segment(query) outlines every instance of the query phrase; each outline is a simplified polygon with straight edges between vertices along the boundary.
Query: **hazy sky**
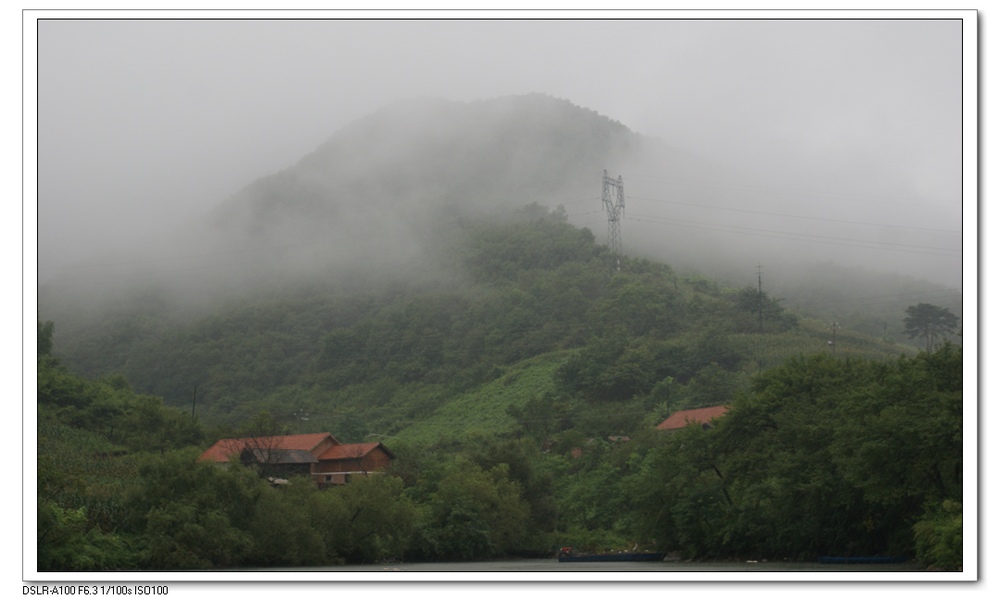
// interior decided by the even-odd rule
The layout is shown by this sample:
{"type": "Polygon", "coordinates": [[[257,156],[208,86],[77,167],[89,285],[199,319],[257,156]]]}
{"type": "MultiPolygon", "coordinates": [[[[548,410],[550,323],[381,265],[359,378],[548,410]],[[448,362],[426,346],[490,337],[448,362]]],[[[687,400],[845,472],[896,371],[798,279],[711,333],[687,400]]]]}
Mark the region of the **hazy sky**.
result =
{"type": "Polygon", "coordinates": [[[566,99],[619,121],[634,131],[733,165],[771,182],[775,190],[812,190],[827,193],[802,213],[827,218],[865,216],[867,201],[894,205],[902,224],[953,231],[956,283],[962,224],[962,22],[957,20],[766,20],[763,12],[753,20],[367,20],[345,21],[43,20],[38,23],[38,194],[39,272],[41,279],[92,250],[117,249],[208,210],[255,179],[291,165],[347,124],[391,102],[416,95],[465,101],[536,92],[566,99]]]}

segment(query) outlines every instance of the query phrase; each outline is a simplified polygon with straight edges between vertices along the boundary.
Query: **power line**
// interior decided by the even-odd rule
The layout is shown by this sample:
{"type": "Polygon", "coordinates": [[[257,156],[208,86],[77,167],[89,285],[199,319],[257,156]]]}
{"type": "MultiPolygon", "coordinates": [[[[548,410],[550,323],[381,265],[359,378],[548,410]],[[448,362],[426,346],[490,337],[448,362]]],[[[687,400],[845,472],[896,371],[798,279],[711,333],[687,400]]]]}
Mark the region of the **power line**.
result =
{"type": "Polygon", "coordinates": [[[697,221],[684,220],[644,215],[627,219],[644,222],[681,225],[703,229],[778,239],[820,243],[878,250],[887,250],[900,252],[941,256],[961,256],[961,252],[945,248],[921,246],[917,245],[833,237],[833,236],[795,234],[788,232],[737,226],[719,225],[697,221]]]}
{"type": "Polygon", "coordinates": [[[810,304],[809,308],[819,308],[827,306],[839,306],[847,304],[857,306],[886,304],[909,298],[918,299],[924,299],[941,297],[956,296],[961,297],[963,292],[951,290],[927,290],[885,295],[861,297],[810,304]]]}
{"type": "Polygon", "coordinates": [[[800,188],[781,188],[749,183],[720,183],[716,181],[711,181],[665,177],[647,176],[646,179],[664,181],[673,184],[691,187],[727,189],[762,193],[777,196],[783,196],[800,197],[804,196],[837,198],[841,202],[846,199],[867,204],[873,202],[883,204],[928,207],[937,207],[937,205],[921,201],[917,198],[896,195],[830,191],[800,188]]]}
{"type": "Polygon", "coordinates": [[[823,217],[815,217],[758,210],[744,209],[687,202],[660,199],[631,195],[627,198],[638,200],[695,207],[733,212],[790,218],[805,220],[878,227],[953,234],[961,234],[961,231],[942,229],[867,222],[823,217]]]}

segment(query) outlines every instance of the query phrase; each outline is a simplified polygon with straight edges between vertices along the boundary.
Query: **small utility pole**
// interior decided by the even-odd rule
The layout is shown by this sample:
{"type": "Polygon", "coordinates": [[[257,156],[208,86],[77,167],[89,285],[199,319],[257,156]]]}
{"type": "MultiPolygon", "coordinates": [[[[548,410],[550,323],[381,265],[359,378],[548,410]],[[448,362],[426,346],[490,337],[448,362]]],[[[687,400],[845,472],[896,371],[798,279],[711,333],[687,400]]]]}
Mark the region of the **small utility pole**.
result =
{"type": "Polygon", "coordinates": [[[762,373],[763,368],[764,346],[763,335],[764,331],[763,322],[763,300],[762,277],[762,266],[757,264],[758,286],[758,311],[759,333],[761,336],[758,340],[756,346],[758,369],[758,374],[762,373]]]}
{"type": "Polygon", "coordinates": [[[759,333],[764,334],[763,321],[763,302],[762,279],[762,265],[757,265],[758,283],[758,302],[759,324],[759,333]]]}
{"type": "Polygon", "coordinates": [[[839,329],[839,325],[836,321],[832,323],[832,340],[828,343],[831,347],[832,352],[835,356],[836,348],[836,340],[837,330],[839,329]]]}

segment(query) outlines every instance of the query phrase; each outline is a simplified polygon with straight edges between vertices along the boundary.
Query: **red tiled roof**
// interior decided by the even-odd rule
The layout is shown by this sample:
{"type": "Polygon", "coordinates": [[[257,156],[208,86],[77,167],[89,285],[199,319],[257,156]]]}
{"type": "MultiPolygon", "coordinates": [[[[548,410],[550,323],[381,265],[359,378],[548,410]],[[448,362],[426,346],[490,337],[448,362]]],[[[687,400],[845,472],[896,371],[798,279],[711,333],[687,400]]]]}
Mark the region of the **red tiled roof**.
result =
{"type": "Polygon", "coordinates": [[[395,458],[395,455],[379,442],[369,442],[367,443],[344,444],[331,447],[318,457],[321,460],[333,460],[355,458],[361,458],[366,456],[374,450],[379,447],[391,458],[395,458]]]}
{"type": "Polygon", "coordinates": [[[725,405],[678,411],[673,414],[657,426],[657,430],[674,430],[683,428],[692,423],[707,423],[716,418],[720,417],[726,413],[728,409],[725,405]]]}
{"type": "Polygon", "coordinates": [[[231,455],[238,452],[247,447],[264,447],[283,450],[302,450],[311,452],[325,440],[331,438],[336,444],[340,444],[329,432],[323,433],[301,434],[263,438],[253,438],[223,439],[216,442],[201,455],[200,460],[208,460],[216,462],[228,462],[231,455]]]}

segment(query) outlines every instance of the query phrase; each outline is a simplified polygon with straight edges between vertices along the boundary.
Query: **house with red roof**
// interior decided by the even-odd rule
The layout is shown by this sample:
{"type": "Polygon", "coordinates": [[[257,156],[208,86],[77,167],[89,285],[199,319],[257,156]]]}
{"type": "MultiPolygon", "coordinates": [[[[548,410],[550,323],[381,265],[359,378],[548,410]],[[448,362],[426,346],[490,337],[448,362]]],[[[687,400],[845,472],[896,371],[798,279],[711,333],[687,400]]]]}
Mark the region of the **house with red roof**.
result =
{"type": "Polygon", "coordinates": [[[714,422],[727,413],[729,407],[723,406],[708,407],[677,411],[671,415],[656,427],[659,431],[674,432],[684,428],[693,423],[701,425],[702,429],[708,429],[712,427],[714,422]]]}
{"type": "Polygon", "coordinates": [[[318,464],[314,473],[317,483],[332,485],[348,483],[352,476],[366,476],[370,473],[387,470],[396,456],[380,442],[370,442],[367,443],[343,444],[331,447],[318,457],[318,464]]]}
{"type": "Polygon", "coordinates": [[[225,465],[235,462],[254,467],[270,480],[274,481],[296,475],[308,475],[320,486],[346,484],[353,478],[387,470],[396,456],[380,442],[343,444],[329,433],[291,435],[228,439],[219,440],[202,453],[199,460],[225,465]]]}

